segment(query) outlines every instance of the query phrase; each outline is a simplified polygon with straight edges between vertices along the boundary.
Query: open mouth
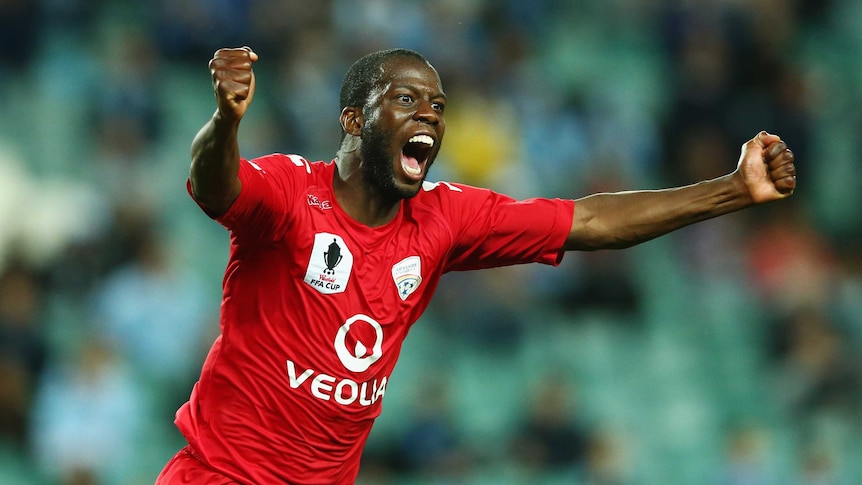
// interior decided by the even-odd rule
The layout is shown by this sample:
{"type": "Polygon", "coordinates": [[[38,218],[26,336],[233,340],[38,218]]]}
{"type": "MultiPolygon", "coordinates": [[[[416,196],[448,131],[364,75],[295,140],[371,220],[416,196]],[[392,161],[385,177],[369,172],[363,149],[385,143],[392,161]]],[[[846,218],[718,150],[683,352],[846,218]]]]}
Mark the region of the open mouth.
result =
{"type": "Polygon", "coordinates": [[[401,162],[402,168],[407,175],[414,178],[418,178],[422,175],[424,167],[430,155],[435,142],[431,136],[427,135],[416,135],[409,139],[407,144],[403,147],[401,155],[401,162]]]}

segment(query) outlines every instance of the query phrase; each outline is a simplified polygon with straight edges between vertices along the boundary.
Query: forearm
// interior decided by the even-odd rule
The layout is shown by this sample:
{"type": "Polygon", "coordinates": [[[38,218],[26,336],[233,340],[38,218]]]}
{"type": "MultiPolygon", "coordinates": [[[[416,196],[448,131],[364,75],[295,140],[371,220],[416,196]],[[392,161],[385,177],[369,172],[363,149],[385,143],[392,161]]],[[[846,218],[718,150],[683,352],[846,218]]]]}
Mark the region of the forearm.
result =
{"type": "Polygon", "coordinates": [[[240,184],[237,176],[240,158],[238,140],[238,121],[225,120],[217,111],[197,134],[192,142],[190,176],[193,193],[197,201],[213,213],[217,215],[226,211],[239,194],[240,184]]]}
{"type": "Polygon", "coordinates": [[[621,249],[641,243],[694,223],[742,209],[752,204],[752,200],[742,180],[733,173],[719,178],[683,187],[661,190],[595,194],[576,201],[572,228],[564,248],[571,250],[621,249]]]}

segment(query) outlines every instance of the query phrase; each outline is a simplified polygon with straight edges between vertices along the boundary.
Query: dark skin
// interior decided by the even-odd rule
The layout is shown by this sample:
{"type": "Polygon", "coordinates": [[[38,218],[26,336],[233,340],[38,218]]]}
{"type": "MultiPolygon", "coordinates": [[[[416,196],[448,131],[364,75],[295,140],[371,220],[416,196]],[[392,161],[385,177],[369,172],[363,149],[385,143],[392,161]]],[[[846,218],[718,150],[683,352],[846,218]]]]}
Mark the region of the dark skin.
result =
{"type": "MultiPolygon", "coordinates": [[[[339,118],[345,134],[336,160],[337,168],[332,188],[340,205],[354,220],[375,228],[390,221],[398,214],[402,200],[418,193],[429,168],[441,145],[445,129],[444,112],[445,100],[439,76],[432,66],[413,58],[399,57],[386,62],[381,81],[365,107],[346,107],[339,118]],[[402,162],[402,149],[411,137],[418,134],[430,136],[435,143],[420,159],[419,172],[407,170],[402,162]],[[372,134],[380,135],[373,151],[366,149],[372,134]]],[[[756,205],[790,197],[797,186],[793,153],[777,135],[761,132],[744,144],[735,171],[718,178],[672,189],[595,194],[576,200],[571,230],[564,246],[566,250],[616,249],[630,247],[691,224],[756,205]]],[[[259,57],[248,47],[237,49],[220,49],[209,63],[218,107],[212,118],[193,140],[190,177],[195,198],[214,216],[223,215],[240,193],[238,127],[253,98],[255,83],[252,67],[259,57]]]]}
{"type": "Polygon", "coordinates": [[[402,199],[417,195],[428,169],[439,151],[445,130],[444,110],[446,98],[435,70],[429,65],[413,58],[396,58],[385,64],[383,78],[366,107],[347,107],[342,110],[340,119],[345,135],[336,160],[337,170],[333,185],[336,196],[341,206],[356,220],[372,227],[381,225],[395,218],[402,199]],[[413,136],[426,135],[435,142],[423,157],[420,174],[410,174],[402,167],[401,158],[402,149],[413,136]],[[365,149],[370,141],[380,145],[374,154],[365,149]]]}

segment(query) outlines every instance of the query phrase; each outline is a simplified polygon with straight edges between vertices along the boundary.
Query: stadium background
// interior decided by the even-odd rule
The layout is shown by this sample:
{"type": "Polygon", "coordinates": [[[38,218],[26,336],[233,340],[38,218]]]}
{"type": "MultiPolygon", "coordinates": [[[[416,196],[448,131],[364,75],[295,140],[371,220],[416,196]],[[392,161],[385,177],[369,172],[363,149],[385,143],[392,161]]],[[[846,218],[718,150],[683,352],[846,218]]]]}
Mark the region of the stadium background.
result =
{"type": "Polygon", "coordinates": [[[367,51],[396,45],[420,50],[438,67],[450,98],[447,140],[430,177],[492,187],[515,196],[581,196],[599,190],[655,188],[700,180],[733,170],[740,144],[762,129],[783,135],[797,155],[800,186],[792,200],[700,224],[630,250],[568,255],[559,269],[530,266],[448,276],[430,312],[410,333],[364,459],[361,483],[818,484],[862,484],[862,229],[858,142],[862,127],[862,3],[854,0],[608,0],[270,1],[260,0],[5,0],[0,9],[0,484],[148,484],[182,443],[170,420],[185,399],[216,329],[221,278],[227,253],[227,233],[200,213],[185,193],[189,142],[214,109],[207,63],[216,47],[250,45],[258,52],[258,92],[240,134],[245,157],[286,150],[314,159],[332,159],[339,138],[337,92],[347,65],[367,51]]]}

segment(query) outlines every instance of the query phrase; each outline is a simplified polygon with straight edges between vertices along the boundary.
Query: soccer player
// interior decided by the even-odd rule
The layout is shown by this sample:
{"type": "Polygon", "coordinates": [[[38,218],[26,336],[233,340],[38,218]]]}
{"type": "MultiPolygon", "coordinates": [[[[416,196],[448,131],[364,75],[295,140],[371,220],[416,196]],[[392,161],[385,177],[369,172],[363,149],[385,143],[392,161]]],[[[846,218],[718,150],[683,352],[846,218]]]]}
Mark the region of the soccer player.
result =
{"type": "Polygon", "coordinates": [[[342,141],[333,163],[311,162],[297,155],[274,154],[251,160],[241,159],[237,129],[254,96],[255,82],[252,65],[259,57],[248,47],[218,50],[209,64],[218,109],[193,140],[188,191],[204,211],[230,231],[230,254],[224,278],[219,336],[208,355],[189,401],[178,410],[175,423],[189,443],[164,467],[157,484],[350,484],[357,478],[362,450],[381,405],[405,335],[427,306],[443,272],[534,262],[557,265],[566,251],[629,247],[702,220],[790,196],[797,185],[793,154],[779,137],[762,131],[744,145],[735,171],[719,178],[673,189],[597,194],[575,200],[543,199],[516,200],[492,191],[459,184],[425,180],[444,139],[446,98],[437,72],[423,56],[410,50],[388,50],[364,56],[348,70],[340,93],[342,141]]]}

